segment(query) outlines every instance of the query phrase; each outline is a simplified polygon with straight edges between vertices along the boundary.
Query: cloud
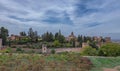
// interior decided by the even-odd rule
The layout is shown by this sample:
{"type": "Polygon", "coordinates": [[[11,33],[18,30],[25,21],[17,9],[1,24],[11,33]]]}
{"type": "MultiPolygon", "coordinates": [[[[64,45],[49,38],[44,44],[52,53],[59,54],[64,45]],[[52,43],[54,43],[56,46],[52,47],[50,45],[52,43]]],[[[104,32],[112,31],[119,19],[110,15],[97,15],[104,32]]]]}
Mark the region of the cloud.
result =
{"type": "Polygon", "coordinates": [[[105,34],[112,33],[113,36],[113,34],[120,33],[120,27],[119,29],[120,23],[120,1],[118,0],[51,0],[53,1],[49,0],[0,0],[0,27],[2,26],[7,27],[10,31],[10,33],[13,33],[18,34],[20,31],[25,30],[27,31],[28,28],[31,27],[35,30],[39,30],[38,31],[40,34],[46,31],[57,32],[60,28],[63,32],[63,34],[67,35],[72,31],[73,31],[77,34],[94,34],[96,35],[100,33],[107,33],[105,34]],[[15,31],[13,27],[16,27],[17,31],[15,31]]]}

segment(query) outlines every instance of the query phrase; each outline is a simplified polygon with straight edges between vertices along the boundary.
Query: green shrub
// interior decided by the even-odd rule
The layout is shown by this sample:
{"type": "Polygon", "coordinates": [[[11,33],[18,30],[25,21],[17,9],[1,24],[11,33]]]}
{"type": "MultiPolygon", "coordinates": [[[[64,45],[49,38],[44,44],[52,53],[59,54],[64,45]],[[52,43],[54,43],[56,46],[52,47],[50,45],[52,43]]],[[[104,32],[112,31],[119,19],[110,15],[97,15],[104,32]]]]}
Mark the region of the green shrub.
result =
{"type": "Polygon", "coordinates": [[[120,56],[120,45],[116,43],[108,43],[104,45],[100,48],[99,53],[100,56],[120,56]]]}
{"type": "Polygon", "coordinates": [[[9,46],[5,51],[6,53],[10,53],[12,50],[9,46]]]}
{"type": "Polygon", "coordinates": [[[54,44],[55,47],[60,47],[61,44],[60,43],[58,40],[55,40],[53,44],[54,44]]]}
{"type": "Polygon", "coordinates": [[[8,53],[12,52],[12,49],[9,47],[5,48],[7,49],[1,50],[0,49],[0,53],[8,53]]]}
{"type": "Polygon", "coordinates": [[[66,47],[71,47],[73,46],[69,43],[66,43],[66,47]]]}
{"type": "Polygon", "coordinates": [[[22,51],[22,49],[20,48],[16,48],[16,51],[22,51]]]}
{"type": "Polygon", "coordinates": [[[51,52],[53,54],[55,54],[56,50],[55,52],[55,49],[52,49],[51,52]]]}
{"type": "Polygon", "coordinates": [[[98,53],[96,49],[89,46],[85,47],[84,47],[81,52],[82,55],[94,56],[98,55],[98,53]]]}

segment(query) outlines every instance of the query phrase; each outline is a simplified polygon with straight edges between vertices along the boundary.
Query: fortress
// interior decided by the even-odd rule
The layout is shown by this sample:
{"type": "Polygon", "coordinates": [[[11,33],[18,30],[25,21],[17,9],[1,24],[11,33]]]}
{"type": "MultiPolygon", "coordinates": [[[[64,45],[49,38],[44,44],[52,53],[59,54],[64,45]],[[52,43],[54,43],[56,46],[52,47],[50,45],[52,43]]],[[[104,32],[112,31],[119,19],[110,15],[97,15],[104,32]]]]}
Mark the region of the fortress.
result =
{"type": "MultiPolygon", "coordinates": [[[[97,43],[95,44],[99,47],[101,47],[103,44],[111,42],[111,37],[106,37],[102,38],[104,37],[92,36],[94,37],[90,37],[91,40],[97,43]]],[[[79,44],[80,43],[76,40],[78,40],[76,36],[75,36],[73,32],[71,32],[71,33],[67,38],[66,36],[66,41],[70,42],[72,40],[76,41],[75,42],[75,46],[78,46],[79,44]]],[[[82,42],[82,47],[90,46],[89,45],[89,43],[87,42],[82,42]]],[[[82,40],[84,40],[84,36],[83,35],[82,40]]]]}

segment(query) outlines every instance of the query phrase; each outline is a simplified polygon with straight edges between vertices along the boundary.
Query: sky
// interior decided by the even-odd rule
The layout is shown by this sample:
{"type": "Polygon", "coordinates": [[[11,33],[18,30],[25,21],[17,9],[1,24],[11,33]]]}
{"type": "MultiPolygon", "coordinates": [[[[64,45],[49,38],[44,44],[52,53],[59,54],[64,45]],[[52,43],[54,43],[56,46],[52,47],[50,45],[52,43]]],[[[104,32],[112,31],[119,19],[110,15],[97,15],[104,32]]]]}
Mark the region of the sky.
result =
{"type": "Polygon", "coordinates": [[[19,34],[20,31],[25,31],[27,32],[30,27],[34,28],[32,29],[38,31],[39,34],[42,34],[47,31],[55,33],[56,32],[60,29],[63,34],[67,36],[73,31],[75,34],[76,35],[80,34],[84,35],[99,36],[109,36],[113,38],[114,39],[120,39],[120,0],[0,0],[0,27],[4,26],[5,27],[8,29],[10,34],[19,34]]]}

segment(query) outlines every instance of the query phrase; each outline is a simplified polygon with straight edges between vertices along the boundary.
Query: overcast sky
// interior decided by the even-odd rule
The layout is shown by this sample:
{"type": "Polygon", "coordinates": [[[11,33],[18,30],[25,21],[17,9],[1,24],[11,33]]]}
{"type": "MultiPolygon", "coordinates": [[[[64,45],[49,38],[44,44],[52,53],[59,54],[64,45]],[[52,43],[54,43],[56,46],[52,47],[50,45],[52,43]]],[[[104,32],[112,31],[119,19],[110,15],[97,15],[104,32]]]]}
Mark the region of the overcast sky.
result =
{"type": "Polygon", "coordinates": [[[73,31],[76,35],[80,34],[89,35],[105,35],[110,36],[115,39],[119,38],[120,40],[120,0],[0,0],[0,27],[3,26],[9,29],[10,34],[17,34],[21,31],[29,31],[27,30],[31,27],[35,30],[37,30],[39,34],[41,34],[47,31],[52,32],[57,32],[60,28],[64,35],[68,35],[73,31]]]}

